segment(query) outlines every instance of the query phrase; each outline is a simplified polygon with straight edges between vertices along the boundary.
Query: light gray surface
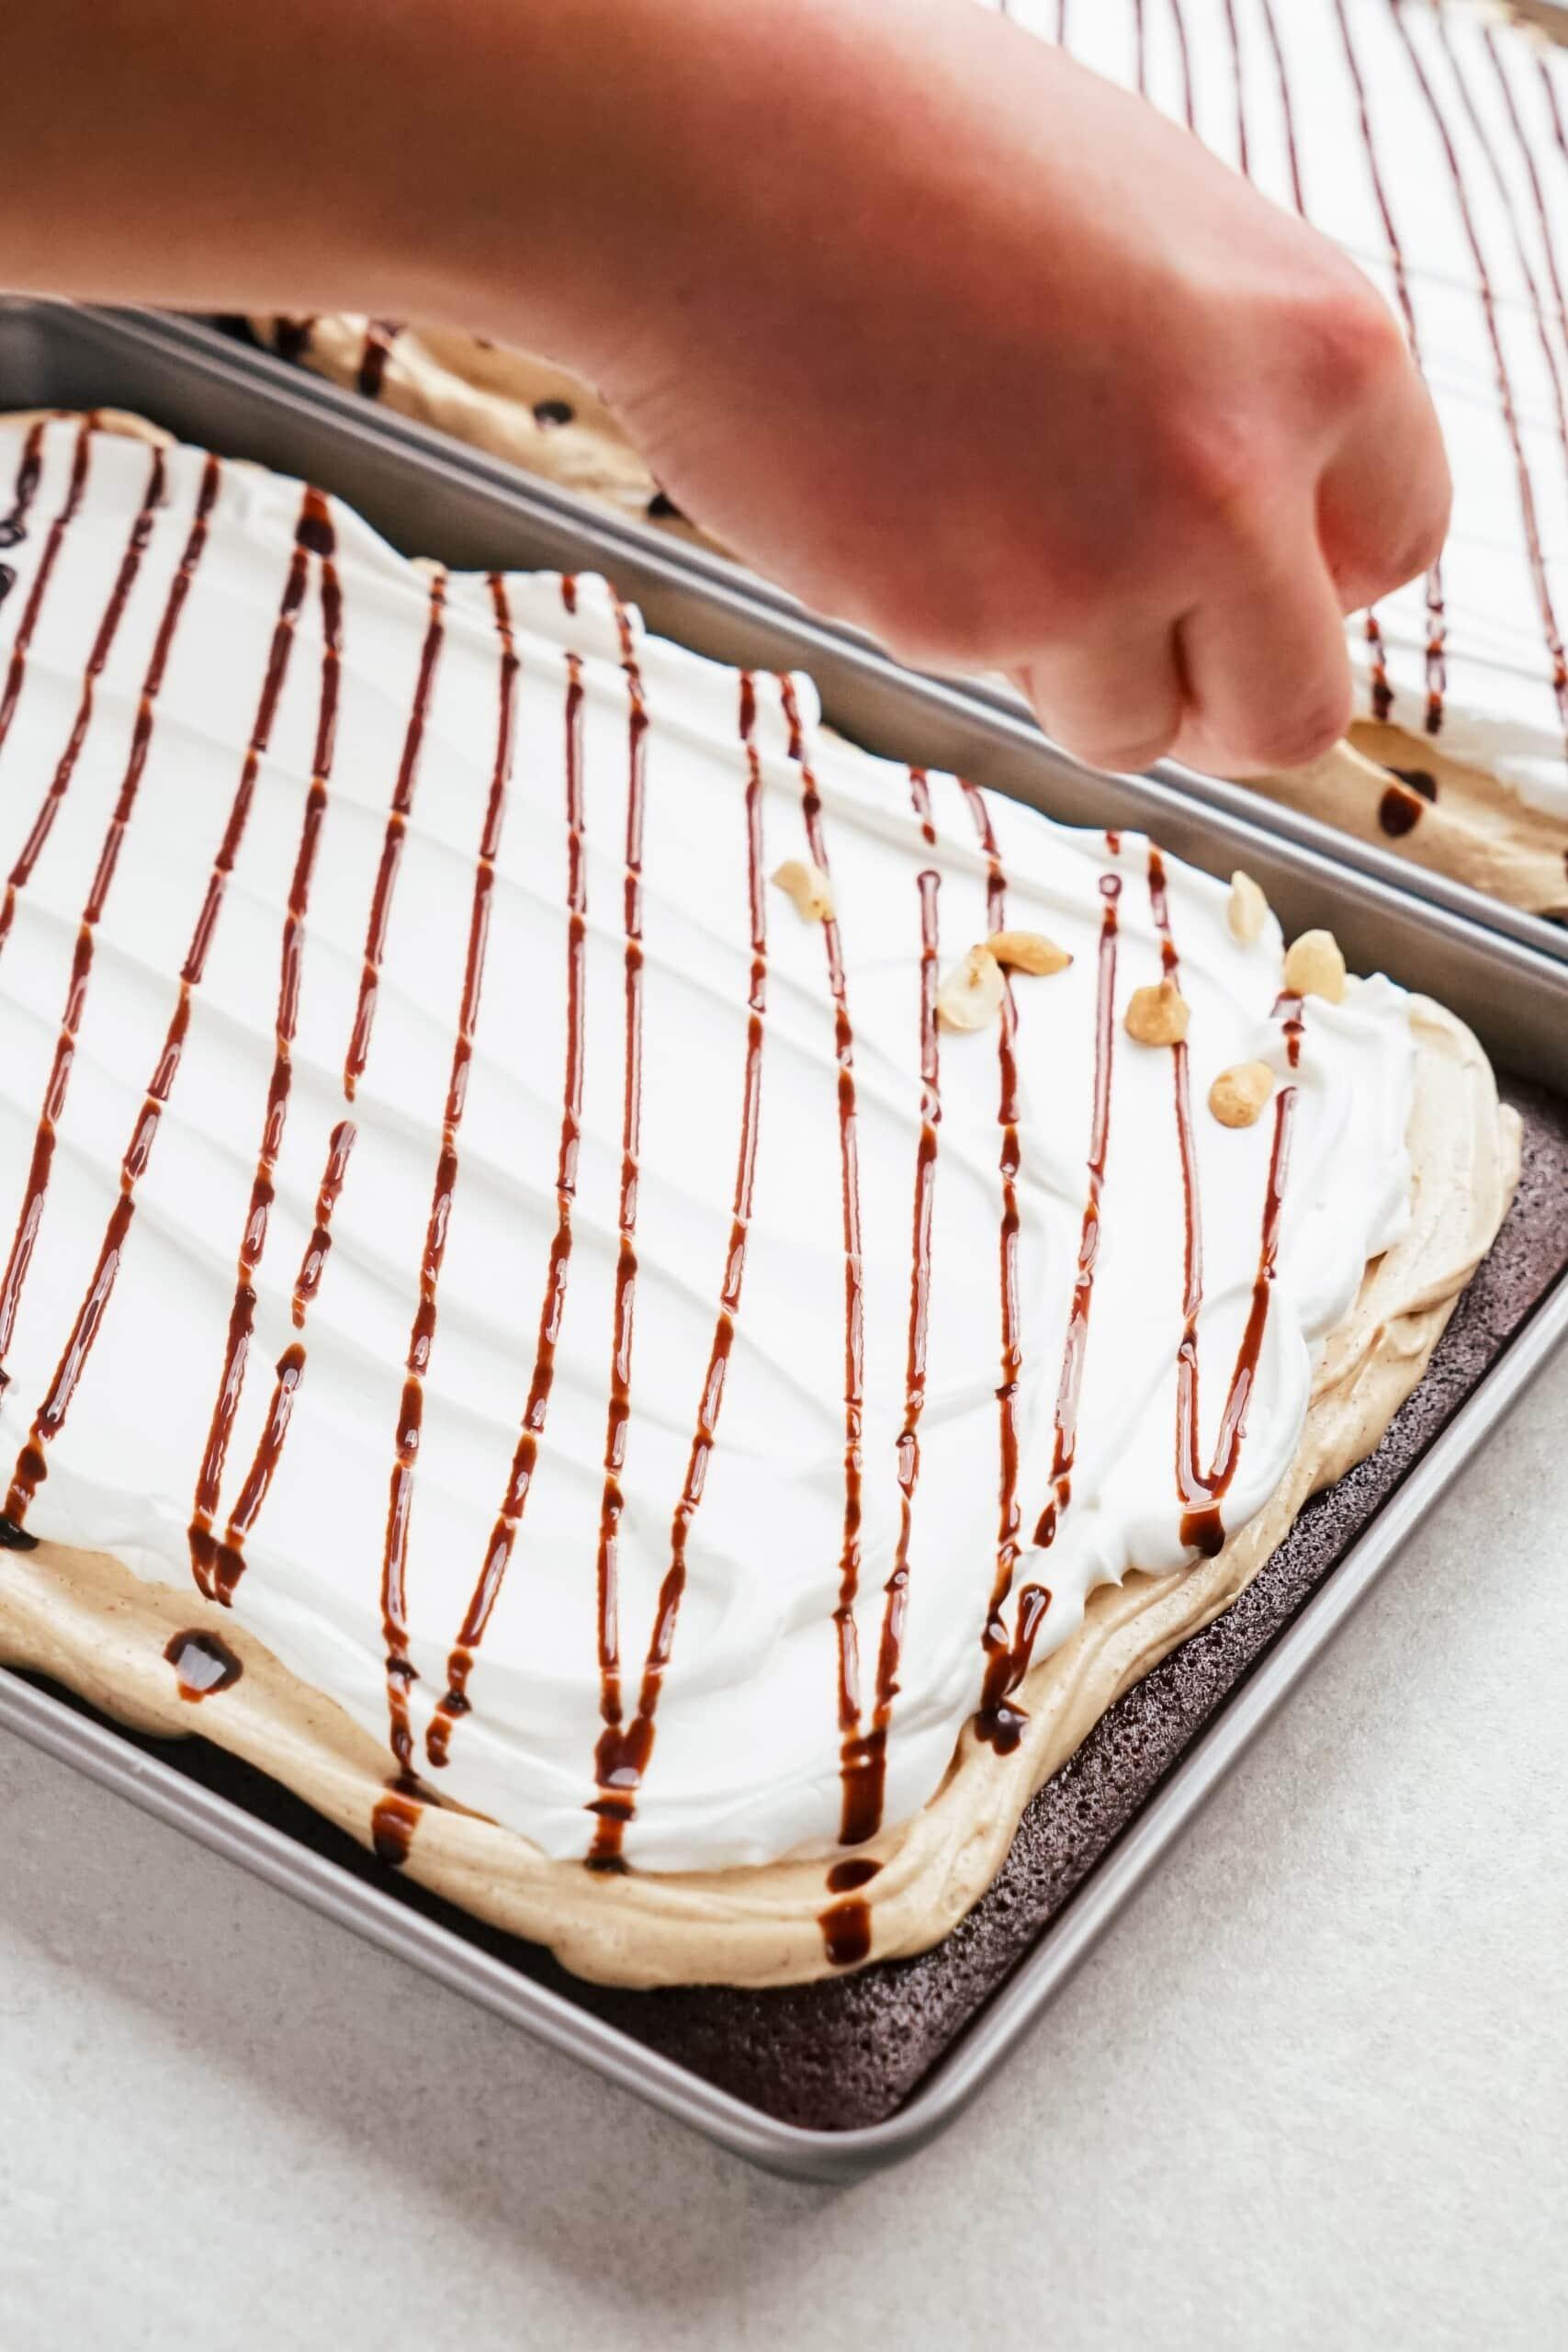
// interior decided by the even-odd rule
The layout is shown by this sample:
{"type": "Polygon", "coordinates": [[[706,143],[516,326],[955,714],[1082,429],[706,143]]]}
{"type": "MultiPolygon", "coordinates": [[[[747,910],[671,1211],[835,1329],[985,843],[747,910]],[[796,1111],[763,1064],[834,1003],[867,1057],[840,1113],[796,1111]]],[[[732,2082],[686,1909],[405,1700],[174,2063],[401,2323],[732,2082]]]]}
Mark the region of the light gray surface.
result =
{"type": "Polygon", "coordinates": [[[0,1746],[0,2342],[130,2347],[567,2346],[969,2347],[1555,2346],[1568,2342],[1568,2049],[1563,2000],[1568,1933],[1568,1358],[1546,1374],[1009,2070],[944,2140],[904,2168],[843,2193],[791,2187],[757,2176],[13,1740],[0,1746]]]}

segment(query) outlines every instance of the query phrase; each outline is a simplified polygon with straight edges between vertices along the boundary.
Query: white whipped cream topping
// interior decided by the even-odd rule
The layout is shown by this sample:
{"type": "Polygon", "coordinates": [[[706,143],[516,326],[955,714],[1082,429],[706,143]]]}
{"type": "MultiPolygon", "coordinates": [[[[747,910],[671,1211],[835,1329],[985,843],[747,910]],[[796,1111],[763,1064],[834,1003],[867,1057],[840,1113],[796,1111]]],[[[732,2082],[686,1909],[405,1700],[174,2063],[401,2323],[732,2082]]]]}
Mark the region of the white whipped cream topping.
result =
{"type": "MultiPolygon", "coordinates": [[[[443,1793],[569,1857],[593,1830],[598,1552],[621,1205],[629,689],[602,583],[578,582],[575,616],[552,575],[503,583],[521,664],[486,955],[425,1381],[405,1578],[414,1760],[443,1793]],[[582,1135],[553,1389],[526,1510],[443,1772],[425,1761],[423,1735],[490,1543],[535,1363],[557,1201],[570,953],[565,709],[573,653],[582,685],[582,1135]]],[[[274,1365],[292,1342],[304,1351],[292,1419],[233,1602],[286,1667],[383,1735],[388,1724],[380,1592],[391,1476],[465,968],[473,871],[491,784],[502,677],[491,591],[481,578],[453,578],[391,903],[367,1065],[351,1110],[343,1065],[428,617],[430,583],[335,505],[343,695],[304,921],[291,1085],[257,1274],[254,1331],[223,1472],[218,1532],[233,1510],[272,1406],[274,1365]],[[290,1319],[334,1125],[358,1130],[303,1329],[290,1319]]],[[[840,1815],[837,1648],[844,1513],[845,1282],[837,1059],[824,932],[768,885],[755,1191],[719,1427],[692,1520],[685,1595],[626,1841],[630,1860],[655,1869],[728,1866],[833,1847],[840,1815]]],[[[1055,1406],[1086,1196],[1102,877],[1122,876],[1109,1147],[1072,1497],[1049,1551],[1026,1552],[1013,1579],[1053,1594],[1035,1657],[1066,1637],[1092,1588],[1131,1566],[1168,1569],[1184,1557],[1174,1470],[1185,1228],[1169,1051],[1136,1045],[1121,1025],[1132,989],[1159,977],[1145,843],[1114,850],[1002,797],[985,797],[1006,872],[1008,921],[1069,948],[1070,970],[1018,981],[1020,1504],[1026,1539],[1048,1495],[1055,1406]]],[[[285,906],[299,848],[322,681],[321,561],[309,557],[307,588],[269,746],[118,1263],[118,1276],[27,1518],[37,1535],[115,1554],[141,1577],[176,1585],[190,1577],[192,1498],[221,1374],[276,1038],[285,906]]],[[[634,1327],[619,1528],[620,1648],[630,1714],[686,1475],[725,1279],[747,1057],[751,931],[741,690],[736,674],[654,639],[631,618],[648,718],[641,1124],[634,1327]]],[[[8,1477],[87,1292],[238,779],[294,547],[297,484],[228,467],[152,712],[144,768],[97,929],[57,1143],[0,1398],[0,1480],[8,1477]]],[[[953,778],[930,779],[936,846],[924,841],[906,771],[815,735],[811,691],[797,684],[840,923],[856,1093],[865,1335],[860,1600],[855,1609],[866,1720],[899,1515],[917,1152],[921,1131],[921,875],[938,875],[939,962],[944,971],[988,931],[987,884],[971,800],[953,778]]],[[[905,1633],[888,1747],[886,1820],[910,1817],[939,1786],[980,1690],[998,1516],[999,1034],[941,1034],[929,1330],[905,1633]]],[[[1413,1048],[1403,993],[1382,978],[1307,1006],[1280,1249],[1240,1465],[1222,1510],[1237,1528],[1269,1498],[1296,1453],[1316,1345],[1354,1297],[1365,1263],[1402,1232],[1413,1048]]],[[[146,663],[186,542],[203,461],[168,452],[166,503],[98,678],[70,784],[0,949],[0,1251],[24,1195],[85,898],[125,775],[146,663]]],[[[1273,919],[1256,946],[1232,938],[1221,883],[1168,860],[1170,920],[1190,1010],[1190,1084],[1204,1256],[1201,1452],[1206,1460],[1259,1265],[1273,1117],[1233,1132],[1206,1107],[1223,1068],[1261,1057],[1285,1073],[1273,919]]],[[[144,446],[101,433],[77,514],[61,537],[0,762],[0,871],[13,867],[69,741],[84,673],[154,460],[144,446]]],[[[808,854],[800,767],[776,681],[755,683],[761,874],[808,854]]],[[[62,508],[78,428],[47,427],[38,493],[0,605],[0,683],[62,508]]],[[[22,434],[0,426],[0,514],[21,454],[22,434]]]]}
{"type": "MultiPolygon", "coordinates": [[[[1568,751],[1521,489],[1521,454],[1557,632],[1568,630],[1568,53],[1481,6],[1382,0],[982,0],[1027,28],[1057,39],[1083,63],[1186,121],[1185,40],[1197,134],[1226,162],[1246,168],[1261,190],[1290,209],[1300,198],[1307,218],[1346,249],[1404,317],[1372,164],[1374,155],[1399,246],[1420,358],[1444,427],[1455,487],[1452,526],[1443,561],[1447,675],[1440,741],[1446,750],[1508,784],[1526,802],[1568,820],[1568,751]],[[1510,434],[1483,292],[1483,267],[1517,428],[1519,451],[1510,434]],[[1362,130],[1353,58],[1366,94],[1371,147],[1362,130]],[[1463,202],[1443,142],[1451,139],[1463,202]]],[[[1429,619],[1426,582],[1416,580],[1377,607],[1394,722],[1419,735],[1427,720],[1429,619]]],[[[1348,625],[1352,653],[1371,708],[1375,653],[1360,616],[1348,625]]]]}

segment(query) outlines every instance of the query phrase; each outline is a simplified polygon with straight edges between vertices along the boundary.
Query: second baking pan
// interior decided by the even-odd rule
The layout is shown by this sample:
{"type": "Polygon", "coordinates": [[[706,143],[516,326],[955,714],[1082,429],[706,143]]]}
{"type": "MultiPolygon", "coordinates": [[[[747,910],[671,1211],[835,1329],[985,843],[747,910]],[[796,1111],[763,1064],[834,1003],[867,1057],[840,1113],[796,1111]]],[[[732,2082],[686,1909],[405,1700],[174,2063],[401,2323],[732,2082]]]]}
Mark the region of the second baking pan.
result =
{"type": "Polygon", "coordinates": [[[987,2078],[1568,1327],[1568,1116],[1553,1094],[1568,1094],[1568,972],[1551,959],[1430,908],[1189,800],[1171,784],[1094,778],[1055,755],[1032,730],[775,611],[737,582],[708,595],[669,551],[626,546],[613,526],[592,530],[525,484],[493,486],[418,452],[377,417],[340,417],[292,381],[274,387],[231,352],[193,354],[160,322],[27,303],[0,310],[0,399],[11,405],[128,406],[218,447],[308,474],[362,507],[402,546],[466,562],[604,568],[671,633],[752,662],[811,667],[839,723],[896,753],[947,762],[1073,819],[1149,826],[1172,847],[1211,867],[1246,862],[1292,922],[1329,922],[1360,959],[1447,997],[1519,1077],[1531,1144],[1528,1181],[1509,1241],[1466,1298],[1431,1374],[1372,1461],[1309,1510],[1239,1606],[1127,1696],[1035,1804],[995,1897],[931,1956],[818,1987],[749,1996],[707,1988],[665,1996],[597,1992],[407,1887],[277,1791],[202,1745],[155,1751],[22,1678],[0,1676],[0,1721],[737,2150],[783,2171],[840,2178],[908,2152],[944,2124],[987,2078]]]}
{"type": "MultiPolygon", "coordinates": [[[[505,461],[434,428],[372,406],[364,394],[310,373],[258,345],[243,320],[175,319],[164,324],[193,354],[226,345],[240,349],[267,381],[304,385],[331,413],[363,417],[368,412],[426,453],[441,452],[485,480],[528,483],[558,513],[593,532],[606,532],[633,561],[638,554],[657,560],[671,551],[693,582],[714,593],[739,582],[750,599],[788,623],[807,617],[797,601],[715,551],[683,541],[618,514],[583,494],[539,482],[505,461]]],[[[1525,911],[1484,892],[1419,865],[1385,846],[1359,837],[1239,784],[1165,762],[1152,774],[1218,812],[1265,826],[1298,845],[1509,937],[1568,965],[1568,924],[1525,911]]],[[[1009,717],[1032,731],[1036,723],[1022,699],[998,679],[948,682],[949,691],[1009,717]]],[[[816,621],[812,627],[847,647],[874,650],[871,640],[842,625],[816,621]]],[[[1568,21],[1568,10],[1543,0],[1540,5],[1568,21]]]]}

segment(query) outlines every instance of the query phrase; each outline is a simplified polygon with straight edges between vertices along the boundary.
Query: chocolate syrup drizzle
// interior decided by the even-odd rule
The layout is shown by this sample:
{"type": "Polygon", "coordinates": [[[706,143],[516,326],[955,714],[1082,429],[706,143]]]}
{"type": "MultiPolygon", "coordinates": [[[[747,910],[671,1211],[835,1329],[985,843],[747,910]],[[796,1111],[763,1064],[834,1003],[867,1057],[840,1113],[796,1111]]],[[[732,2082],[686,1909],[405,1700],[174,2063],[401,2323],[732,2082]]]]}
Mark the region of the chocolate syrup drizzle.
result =
{"type": "MultiPolygon", "coordinates": [[[[859,1580],[863,1480],[864,1340],[863,1267],[859,1177],[858,1112],[853,1060],[854,1045],[839,923],[835,913],[821,925],[833,1015],[840,1171],[840,1207],[844,1279],[843,1359],[844,1430],[843,1511],[835,1628],[839,1669],[839,1716],[841,1742],[858,1726],[858,1647],[852,1605],[859,1580]],[[854,1724],[847,1721],[847,1695],[853,1691],[854,1724]]],[[[827,876],[830,869],[820,797],[805,753],[804,740],[793,683],[784,677],[779,681],[790,733],[790,755],[801,766],[803,819],[812,862],[827,876]]],[[[935,843],[928,782],[923,771],[910,771],[911,797],[924,842],[935,843]]],[[[847,1811],[850,1799],[847,1781],[841,1793],[841,1810],[847,1811]]]]}
{"type": "MultiPolygon", "coordinates": [[[[220,481],[219,460],[208,458],[189,533],[169,590],[141,686],[127,763],[82,912],[53,1057],[41,1104],[24,1194],[0,1286],[0,1390],[9,1378],[4,1370],[45,1208],[60,1119],[64,1110],[93,970],[95,938],[118,868],[119,849],[133,815],[152,736],[156,706],[193,577],[205,548],[220,481]]],[[[94,643],[73,729],[24,847],[10,873],[0,914],[0,945],[9,934],[19,893],[26,888],[70,783],[91,718],[93,688],[110,650],[150,533],[153,508],[162,502],[166,477],[161,450],[151,467],[146,491],[94,643]]],[[[23,1511],[7,1511],[18,1522],[23,1511]]]]}
{"type": "Polygon", "coordinates": [[[595,1749],[594,1770],[598,1794],[589,1806],[597,1817],[588,1860],[597,1868],[617,1863],[631,1797],[645,1758],[643,1742],[626,1730],[621,1685],[618,1564],[618,1531],[625,1500],[621,1483],[630,1417],[637,1277],[636,1234],[640,1150],[643,1013],[642,850],[645,815],[647,708],[628,618],[617,603],[622,666],[627,690],[627,778],[623,888],[623,933],[625,1049],[617,1257],[596,1573],[597,1635],[602,1732],[595,1749]]]}
{"type": "Polygon", "coordinates": [[[594,1761],[599,1794],[592,1805],[598,1820],[588,1860],[596,1869],[622,1869],[624,1838],[652,1750],[655,1717],[664,1673],[671,1658],[686,1576],[686,1550],[692,1521],[699,1507],[722,1404],[726,1374],[741,1300],[759,1140],[768,965],[761,821],[762,774],[755,739],[755,684],[750,673],[740,678],[739,724],[747,776],[744,797],[750,952],[746,1056],[730,1230],[720,1296],[683,1487],[672,1517],[670,1564],[662,1583],[632,1724],[607,1725],[594,1761]]]}
{"type": "Polygon", "coordinates": [[[381,1577],[381,1606],[389,1743],[397,1770],[391,1788],[377,1805],[372,1817],[372,1841],[383,1860],[405,1860],[418,1812],[410,1690],[417,1676],[409,1653],[406,1589],[408,1543],[427,1377],[436,1336],[439,1288],[459,1173],[459,1143],[475,1036],[481,1005],[495,870],[513,768],[515,731],[515,684],[519,667],[504,586],[499,575],[491,575],[491,587],[500,650],[496,748],[474,869],[464,971],[414,1315],[412,1320],[390,1478],[381,1577]]]}
{"type": "MultiPolygon", "coordinates": [[[[42,445],[47,419],[39,418],[31,424],[24,440],[17,473],[14,481],[11,507],[0,522],[0,548],[12,549],[26,539],[28,519],[40,478],[42,445]]],[[[15,583],[13,573],[7,585],[15,583]]]]}
{"type": "Polygon", "coordinates": [[[1262,0],[1263,19],[1275,69],[1295,209],[1304,220],[1307,212],[1291,84],[1273,0],[1262,0]]]}
{"type": "MultiPolygon", "coordinates": [[[[1384,230],[1398,303],[1415,363],[1425,379],[1426,370],[1404,249],[1382,168],[1366,82],[1351,34],[1344,0],[1335,0],[1336,14],[1352,85],[1374,197],[1384,230]]],[[[1427,628],[1426,731],[1435,736],[1441,729],[1446,684],[1446,608],[1440,560],[1429,570],[1427,585],[1427,628]]],[[[1388,720],[1393,703],[1381,631],[1374,611],[1368,610],[1365,628],[1372,651],[1373,716],[1381,724],[1388,720]]]]}
{"type": "MultiPolygon", "coordinates": [[[[164,1113],[177,1077],[196,990],[199,989],[226,890],[247,824],[258,773],[285,683],[312,553],[329,560],[334,546],[330,512],[319,492],[305,492],[255,718],[235,794],[182,967],[175,1007],[121,1163],[118,1195],[108,1218],[94,1270],[50,1385],[14,1468],[5,1515],[19,1526],[48,1470],[46,1447],[62,1426],[108,1306],[135,1211],[137,1184],[150,1159],[164,1113]]],[[[133,748],[132,761],[92,888],[107,888],[141,771],[133,748]]],[[[188,592],[190,572],[205,541],[206,520],[218,489],[219,460],[211,458],[203,472],[202,499],[180,577],[188,592]]],[[[152,721],[152,699],[144,695],[137,726],[143,763],[152,721]]],[[[178,618],[172,592],[165,620],[170,641],[178,618]]]]}
{"type": "MultiPolygon", "coordinates": [[[[1108,1158],[1115,1037],[1114,1012],[1122,877],[1108,872],[1100,880],[1102,908],[1098,959],[1095,1029],[1095,1064],[1085,1196],[1075,1283],[1068,1310],[1055,1402],[1050,1494],[1038,1517],[1032,1540],[1038,1548],[1049,1550],[1071,1498],[1071,1479],[1076,1455],[1078,1406],[1100,1245],[1100,1206],[1108,1158]]],[[[1004,1582],[998,1569],[982,1639],[986,1663],[981,1699],[975,1721],[976,1735],[1004,1755],[1017,1747],[1025,1718],[1010,1702],[1029,1668],[1036,1634],[1051,1599],[1049,1589],[1032,1583],[1021,1591],[1016,1631],[1010,1634],[1005,1615],[1016,1554],[1004,1582]]],[[[1106,836],[1112,855],[1119,854],[1119,838],[1106,836]]]]}
{"type": "Polygon", "coordinates": [[[1169,0],[1170,14],[1179,51],[1183,81],[1183,101],[1185,120],[1189,130],[1196,132],[1197,125],[1195,90],[1188,30],[1181,0],[1169,0]]]}
{"type": "Polygon", "coordinates": [[[231,1688],[243,1675],[243,1662],[222,1638],[197,1628],[175,1633],[164,1649],[164,1657],[175,1669],[180,1699],[195,1703],[231,1688]]]}
{"type": "MultiPolygon", "coordinates": [[[[355,1016],[342,1079],[345,1102],[351,1102],[366,1065],[378,992],[379,974],[443,630],[447,577],[440,571],[431,579],[429,617],[374,888],[355,1016]]],[[[280,1463],[308,1362],[303,1339],[289,1342],[277,1361],[267,1414],[221,1542],[203,1544],[212,1597],[231,1605],[245,1566],[244,1549],[280,1463]]],[[[330,1252],[332,1217],[344,1183],[357,1132],[353,1121],[344,1118],[332,1131],[318,1192],[313,1227],[302,1255],[290,1305],[293,1328],[302,1334],[330,1252]]]]}
{"type": "Polygon", "coordinates": [[[1233,81],[1237,155],[1240,171],[1249,181],[1252,177],[1245,96],[1244,62],[1239,28],[1235,13],[1235,0],[1223,0],[1233,67],[1233,81]]]}
{"type": "Polygon", "coordinates": [[[412,810],[430,702],[446,632],[446,573],[439,569],[431,579],[428,614],[409,721],[406,729],[372,897],[354,1026],[344,1070],[344,1095],[352,1102],[367,1063],[389,920],[408,822],[412,810]]]}
{"type": "MultiPolygon", "coordinates": [[[[25,677],[31,643],[65,532],[77,514],[87,481],[90,458],[90,420],[84,418],[76,428],[70,477],[64,503],[51,521],[12,646],[4,688],[0,690],[0,748],[9,733],[25,677]]],[[[41,420],[31,428],[17,479],[13,512],[6,527],[16,535],[4,543],[17,544],[36,491],[43,430],[41,420]]]]}
{"type": "MultiPolygon", "coordinates": [[[[983,1640],[988,1693],[998,1656],[1011,1649],[1002,1614],[1010,1593],[1021,1548],[1021,1516],[1018,1498],[1020,1447],[1018,1408],[1023,1363],[1019,1284],[1020,1214],[1017,1185],[1021,1169],[1016,1042],[1019,1014],[1010,978],[1004,977],[998,1046],[999,1156],[1001,1210],[998,1233],[999,1380],[996,1392],[998,1414],[998,1500],[996,1564],[983,1640]]],[[[1008,882],[984,796],[966,782],[962,787],[987,867],[987,925],[992,933],[1006,927],[1008,882]]],[[[981,1713],[987,1717],[995,1711],[983,1692],[981,1713]]]]}
{"type": "Polygon", "coordinates": [[[893,1566],[885,1587],[871,1724],[863,1731],[858,1654],[852,1598],[846,1625],[842,1593],[835,1619],[840,1630],[840,1843],[856,1846],[874,1837],[881,1825],[885,1796],[887,1740],[907,1611],[914,1510],[920,1468],[919,1427],[925,1397],[931,1266],[931,1239],[941,1122],[940,1051],[936,1010],[940,872],[927,867],[917,876],[920,920],[919,1025],[921,1080],[920,1123],[914,1166],[904,1416],[894,1453],[900,1509],[893,1566]]]}
{"type": "Polygon", "coordinates": [[[340,695],[343,605],[341,583],[331,554],[322,554],[320,583],[323,647],[317,728],[310,774],[281,936],[274,1032],[274,1050],[251,1193],[242,1231],[224,1359],[194,1496],[187,1537],[195,1581],[209,1599],[219,1596],[218,1544],[213,1532],[230,1438],[242,1396],[257,1305],[255,1283],[267,1237],[276,1190],[276,1164],[284,1141],[292,1086],[292,1057],[301,984],[310,892],[327,806],[340,695]]]}
{"type": "MultiPolygon", "coordinates": [[[[1502,205],[1520,272],[1527,288],[1551,390],[1560,446],[1568,467],[1568,415],[1562,374],[1552,341],[1549,319],[1512,193],[1483,118],[1455,57],[1448,25],[1439,12],[1436,19],[1438,40],[1452,69],[1461,102],[1502,205]]],[[[1529,170],[1557,299],[1559,324],[1568,330],[1549,222],[1539,181],[1489,30],[1483,27],[1486,45],[1504,100],[1529,170]]],[[[1559,707],[1568,729],[1568,696],[1559,677],[1559,707]]],[[[1516,452],[1523,468],[1523,445],[1516,438],[1516,452]]],[[[1503,366],[1499,340],[1495,336],[1500,371],[1503,366]]],[[[1561,665],[1562,647],[1554,646],[1561,665]]]]}
{"type": "MultiPolygon", "coordinates": [[[[1475,270],[1478,292],[1495,366],[1495,380],[1504,423],[1515,457],[1521,515],[1545,640],[1551,662],[1553,691],[1560,718],[1568,735],[1568,667],[1546,570],[1534,484],[1521,433],[1515,395],[1497,315],[1496,300],[1474,220],[1464,175],[1442,105],[1422,62],[1398,0],[1389,0],[1390,13],[1440,140],[1475,270]]],[[[1506,209],[1517,232],[1511,202],[1506,209]]],[[[1447,33],[1438,17],[1439,29],[1446,45],[1447,33]]],[[[1344,0],[1336,0],[1343,21],[1344,0]]],[[[1568,425],[1564,425],[1564,444],[1568,450],[1568,425]]]]}
{"type": "Polygon", "coordinates": [[[362,396],[373,401],[380,398],[384,386],[386,367],[392,345],[401,331],[400,322],[373,317],[367,322],[362,343],[355,387],[362,396]]]}
{"type": "MultiPolygon", "coordinates": [[[[565,656],[564,749],[568,910],[565,983],[566,1033],[562,1112],[556,1177],[557,1223],[549,1251],[533,1370],[504,1494],[458,1635],[447,1661],[448,1688],[435,1708],[426,1736],[426,1756],[434,1768],[446,1765],[455,1722],[469,1711],[467,1682],[502,1587],[523,1520],[545,1429],[567,1298],[583,1102],[583,1003],[587,899],[583,825],[581,659],[570,651],[565,656]]],[[[570,614],[576,610],[575,583],[566,575],[561,580],[562,606],[570,614]]]]}

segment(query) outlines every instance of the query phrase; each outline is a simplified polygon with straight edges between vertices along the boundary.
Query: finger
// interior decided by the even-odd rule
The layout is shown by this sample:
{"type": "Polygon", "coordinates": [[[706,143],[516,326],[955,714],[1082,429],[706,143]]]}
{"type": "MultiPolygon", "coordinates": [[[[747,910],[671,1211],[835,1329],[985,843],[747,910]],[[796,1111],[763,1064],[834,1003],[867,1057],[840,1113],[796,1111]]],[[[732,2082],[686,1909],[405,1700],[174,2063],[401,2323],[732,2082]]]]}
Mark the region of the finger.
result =
{"type": "Polygon", "coordinates": [[[1177,639],[1188,704],[1176,746],[1177,755],[1191,766],[1227,775],[1243,776],[1303,765],[1328,750],[1350,723],[1352,699],[1349,662],[1337,596],[1321,559],[1314,548],[1296,568],[1273,566],[1264,577],[1226,602],[1201,606],[1181,622],[1177,639]]]}
{"type": "Polygon", "coordinates": [[[1343,613],[1358,610],[1426,571],[1438,559],[1446,537],[1452,489],[1440,428],[1429,393],[1412,362],[1388,371],[1360,405],[1319,484],[1317,533],[1343,613]]]}
{"type": "Polygon", "coordinates": [[[1138,772],[1164,755],[1175,741],[1182,718],[1182,684],[1172,632],[1140,631],[1118,633],[1109,641],[1053,650],[1035,658],[1015,674],[1047,733],[1061,746],[1089,764],[1113,771],[1138,772]]]}

